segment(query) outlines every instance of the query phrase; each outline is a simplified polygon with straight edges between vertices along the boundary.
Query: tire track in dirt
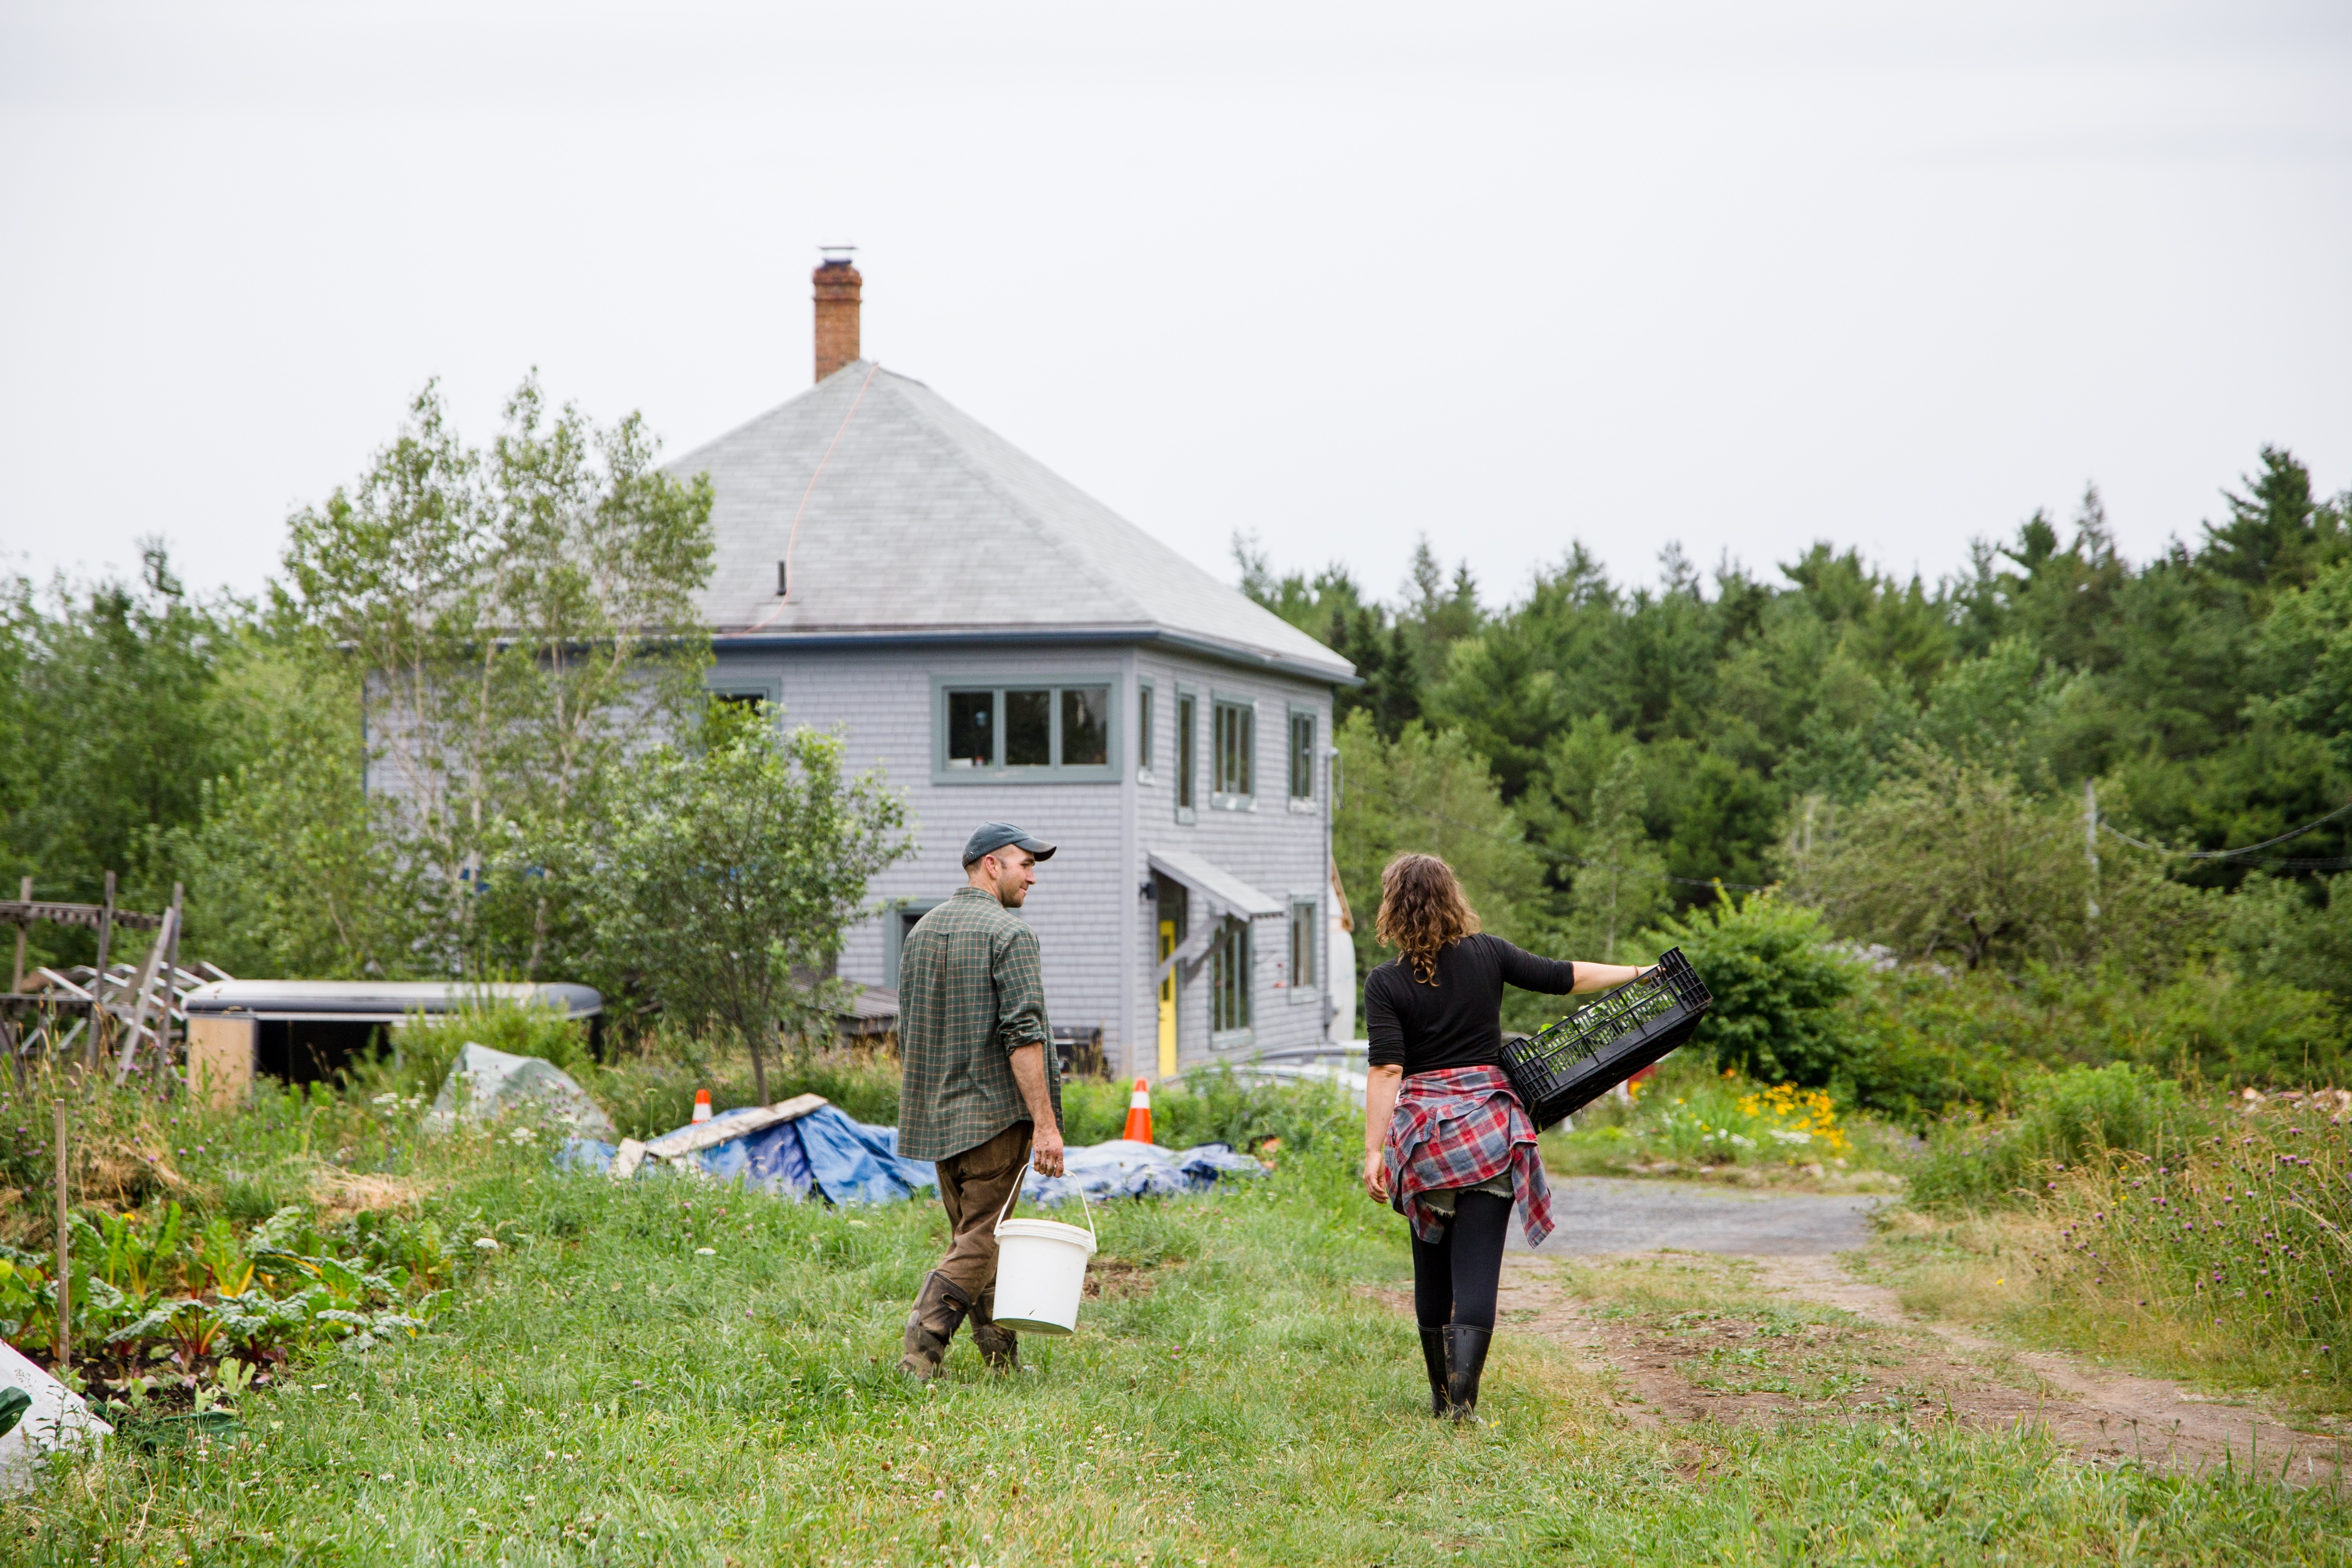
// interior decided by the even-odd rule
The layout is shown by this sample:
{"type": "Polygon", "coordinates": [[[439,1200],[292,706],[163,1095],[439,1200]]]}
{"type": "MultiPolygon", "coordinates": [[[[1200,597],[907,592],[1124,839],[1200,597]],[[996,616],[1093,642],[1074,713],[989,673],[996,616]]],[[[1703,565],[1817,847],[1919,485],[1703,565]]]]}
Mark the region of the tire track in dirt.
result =
{"type": "Polygon", "coordinates": [[[1965,1331],[1906,1316],[1892,1290],[1853,1279],[1829,1257],[1706,1260],[1708,1306],[1670,1312],[1627,1303],[1601,1283],[1612,1273],[1674,1263],[1673,1253],[1591,1256],[1579,1261],[1591,1272],[1523,1254],[1506,1259],[1498,1329],[1505,1333],[1543,1333],[1569,1350],[1580,1370],[1601,1381],[1615,1413],[1635,1426],[1663,1429],[1687,1423],[1778,1423],[1905,1417],[1996,1430],[2039,1423],[2082,1463],[2111,1466],[2135,1461],[2165,1473],[2195,1475],[2225,1465],[2255,1469],[2294,1484],[2343,1484],[2343,1439],[2299,1431],[2255,1407],[2214,1400],[2171,1382],[2098,1369],[2061,1352],[2020,1351],[1965,1331]]]}
{"type": "Polygon", "coordinates": [[[2227,1464],[2253,1468],[2299,1484],[2341,1481],[2346,1451],[2342,1436],[2303,1431],[2257,1406],[2203,1394],[2170,1380],[2121,1373],[2060,1352],[2019,1350],[1956,1326],[1906,1314],[1894,1289],[1854,1279],[1833,1258],[1780,1257],[1758,1261],[1757,1287],[1783,1296],[1837,1308],[1870,1322],[1916,1333],[1922,1330],[1978,1363],[2012,1369],[2042,1397],[2040,1417],[2072,1449],[2110,1458],[2135,1457],[2165,1469],[2192,1473],[2227,1464]]]}
{"type": "MultiPolygon", "coordinates": [[[[1963,1328],[1907,1315],[1894,1290],[1853,1278],[1835,1258],[1865,1239],[1862,1203],[1795,1197],[1765,1200],[1681,1184],[1561,1179],[1554,1186],[1562,1231],[1535,1254],[1517,1247],[1506,1258],[1498,1330],[1551,1337],[1607,1389],[1616,1415],[1640,1426],[1664,1428],[1685,1423],[1848,1420],[1866,1416],[1954,1421],[1983,1430],[2041,1424],[2083,1464],[2137,1463],[2174,1475],[2249,1467],[2293,1484],[2343,1485],[2347,1446],[2342,1436],[2300,1430],[2263,1407],[2204,1394],[2169,1380],[2128,1374],[2059,1352],[2021,1350],[1963,1328]]],[[[1410,1313],[1410,1296],[1378,1293],[1410,1313]]]]}

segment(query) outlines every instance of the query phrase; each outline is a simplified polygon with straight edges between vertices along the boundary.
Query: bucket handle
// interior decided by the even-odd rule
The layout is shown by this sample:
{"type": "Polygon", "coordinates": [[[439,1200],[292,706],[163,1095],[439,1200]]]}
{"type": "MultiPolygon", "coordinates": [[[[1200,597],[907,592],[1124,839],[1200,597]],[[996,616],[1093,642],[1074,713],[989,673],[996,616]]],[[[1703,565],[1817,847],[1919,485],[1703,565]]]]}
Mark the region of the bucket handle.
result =
{"type": "MultiPolygon", "coordinates": [[[[1021,1169],[1021,1177],[1013,1182],[1005,1205],[997,1220],[992,1234],[1001,1234],[1002,1229],[1020,1194],[1027,1174],[1034,1163],[1034,1152],[1024,1155],[1021,1169]]],[[[1081,1185],[1077,1189],[1090,1237],[1098,1251],[1098,1235],[1091,1216],[1091,1208],[1081,1185]]]]}

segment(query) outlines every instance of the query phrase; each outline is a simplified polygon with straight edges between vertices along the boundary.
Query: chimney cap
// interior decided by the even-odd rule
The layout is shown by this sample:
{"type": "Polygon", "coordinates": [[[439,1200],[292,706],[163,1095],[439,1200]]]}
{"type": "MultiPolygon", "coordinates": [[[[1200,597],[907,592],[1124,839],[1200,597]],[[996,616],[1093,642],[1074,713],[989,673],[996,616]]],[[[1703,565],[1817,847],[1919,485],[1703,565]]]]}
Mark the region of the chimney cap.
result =
{"type": "Polygon", "coordinates": [[[823,258],[823,264],[828,266],[850,266],[852,258],[858,247],[854,245],[819,245],[819,249],[823,258]]]}

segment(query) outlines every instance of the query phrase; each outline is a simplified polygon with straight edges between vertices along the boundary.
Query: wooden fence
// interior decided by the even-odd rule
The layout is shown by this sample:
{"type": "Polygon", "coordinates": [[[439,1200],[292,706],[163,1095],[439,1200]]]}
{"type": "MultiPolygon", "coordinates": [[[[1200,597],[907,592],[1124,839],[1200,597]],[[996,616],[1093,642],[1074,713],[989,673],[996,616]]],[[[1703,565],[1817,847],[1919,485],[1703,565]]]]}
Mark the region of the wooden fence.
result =
{"type": "Polygon", "coordinates": [[[21,1084],[37,1055],[46,1052],[57,1064],[79,1059],[86,1072],[108,1064],[118,1085],[142,1073],[161,1088],[176,1085],[186,1026],[185,997],[194,987],[231,977],[208,963],[184,969],[179,959],[184,890],[176,884],[168,908],[154,913],[118,908],[114,900],[116,877],[109,871],[101,905],[36,900],[31,878],[24,878],[17,900],[0,900],[0,921],[17,927],[12,985],[0,999],[0,1046],[21,1084]],[[45,966],[26,970],[27,937],[34,923],[78,926],[97,931],[96,963],[60,970],[45,966]],[[116,929],[151,930],[158,932],[144,960],[135,964],[110,961],[116,929]]]}

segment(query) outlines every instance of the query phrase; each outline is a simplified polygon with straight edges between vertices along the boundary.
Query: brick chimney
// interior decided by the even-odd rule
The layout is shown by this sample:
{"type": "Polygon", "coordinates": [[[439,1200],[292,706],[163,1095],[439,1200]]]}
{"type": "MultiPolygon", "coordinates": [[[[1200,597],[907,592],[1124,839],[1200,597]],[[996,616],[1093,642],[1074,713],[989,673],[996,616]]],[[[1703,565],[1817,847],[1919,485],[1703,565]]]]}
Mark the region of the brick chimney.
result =
{"type": "Polygon", "coordinates": [[[849,259],[850,247],[828,247],[826,258],[813,274],[814,307],[814,376],[820,383],[860,356],[860,310],[862,278],[849,259]]]}

